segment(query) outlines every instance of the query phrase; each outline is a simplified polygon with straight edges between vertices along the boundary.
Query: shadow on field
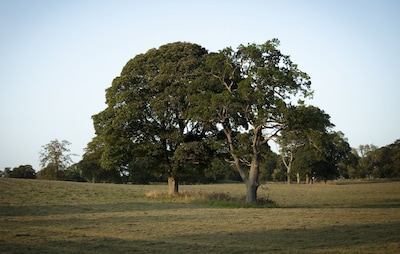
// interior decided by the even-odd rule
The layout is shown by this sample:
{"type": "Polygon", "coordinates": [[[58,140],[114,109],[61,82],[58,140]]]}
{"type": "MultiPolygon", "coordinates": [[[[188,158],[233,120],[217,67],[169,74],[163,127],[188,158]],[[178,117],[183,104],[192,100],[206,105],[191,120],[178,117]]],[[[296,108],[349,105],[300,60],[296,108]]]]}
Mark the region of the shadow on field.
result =
{"type": "MultiPolygon", "coordinates": [[[[56,205],[24,206],[4,205],[0,205],[0,216],[41,216],[56,215],[79,214],[101,213],[112,212],[146,211],[155,209],[164,210],[170,210],[184,208],[194,209],[197,207],[212,207],[212,206],[181,203],[175,202],[131,202],[129,203],[114,203],[97,204],[81,205],[83,204],[75,205],[56,205]]],[[[311,209],[316,208],[372,208],[400,208],[400,199],[386,199],[374,204],[368,204],[345,206],[323,205],[325,204],[304,206],[283,206],[282,209],[303,208],[307,208],[311,209]]],[[[261,209],[270,209],[268,208],[258,208],[261,209]]],[[[217,207],[223,209],[223,207],[217,207]]]]}
{"type": "MultiPolygon", "coordinates": [[[[169,202],[171,203],[160,203],[138,202],[133,202],[129,203],[120,203],[112,204],[108,203],[104,204],[76,205],[54,205],[32,206],[16,206],[0,205],[0,216],[37,216],[60,215],[83,213],[84,214],[96,213],[117,212],[142,211],[145,211],[157,209],[166,210],[173,209],[177,209],[185,207],[187,208],[189,206],[187,204],[177,203],[169,202]]],[[[191,206],[192,209],[196,206],[191,206]]]]}
{"type": "MultiPolygon", "coordinates": [[[[231,244],[238,243],[249,243],[248,248],[254,247],[251,251],[270,252],[294,252],[309,253],[317,250],[349,252],[357,252],[360,250],[367,250],[367,253],[385,251],[393,251],[393,253],[399,253],[400,249],[400,223],[380,224],[371,224],[365,225],[336,225],[325,227],[308,229],[306,225],[304,228],[268,230],[257,232],[241,232],[233,233],[226,237],[222,238],[216,235],[213,237],[218,237],[219,240],[224,241],[225,238],[232,242],[231,244]],[[375,252],[368,248],[375,245],[375,252]],[[390,247],[397,251],[386,249],[390,247]],[[385,249],[379,249],[379,246],[383,247],[385,249]]],[[[241,244],[236,247],[240,248],[241,244]]]]}
{"type": "Polygon", "coordinates": [[[253,253],[257,252],[266,253],[324,253],[328,252],[339,253],[349,252],[376,253],[400,253],[400,223],[391,223],[389,224],[347,225],[333,226],[309,229],[305,228],[256,231],[232,232],[223,232],[224,228],[219,228],[222,232],[216,232],[214,228],[210,228],[210,234],[197,234],[193,232],[188,232],[184,235],[166,236],[161,236],[153,240],[125,239],[121,236],[109,237],[97,237],[89,236],[78,239],[62,241],[50,241],[39,243],[23,244],[24,235],[16,235],[22,241],[12,244],[5,241],[0,241],[0,252],[5,253],[123,253],[129,252],[134,253],[253,253]]]}
{"type": "Polygon", "coordinates": [[[400,208],[400,199],[394,199],[396,198],[389,199],[385,198],[387,199],[383,199],[375,202],[377,203],[375,204],[367,204],[358,206],[357,208],[400,208]]]}
{"type": "Polygon", "coordinates": [[[312,209],[318,209],[325,208],[329,209],[334,208],[342,208],[349,209],[353,208],[357,209],[368,208],[372,209],[395,208],[400,208],[400,200],[398,199],[387,199],[374,203],[376,204],[353,204],[337,205],[333,205],[328,203],[326,204],[322,203],[317,205],[299,205],[281,206],[280,207],[278,203],[278,208],[285,209],[297,209],[301,208],[312,209]]]}
{"type": "Polygon", "coordinates": [[[50,241],[43,244],[23,244],[25,243],[8,244],[0,241],[0,253],[17,253],[21,254],[28,253],[47,253],[51,254],[64,253],[106,253],[151,253],[157,249],[160,253],[164,253],[163,242],[158,242],[138,240],[131,240],[127,241],[116,238],[112,238],[98,237],[100,238],[84,239],[81,241],[50,241]]]}

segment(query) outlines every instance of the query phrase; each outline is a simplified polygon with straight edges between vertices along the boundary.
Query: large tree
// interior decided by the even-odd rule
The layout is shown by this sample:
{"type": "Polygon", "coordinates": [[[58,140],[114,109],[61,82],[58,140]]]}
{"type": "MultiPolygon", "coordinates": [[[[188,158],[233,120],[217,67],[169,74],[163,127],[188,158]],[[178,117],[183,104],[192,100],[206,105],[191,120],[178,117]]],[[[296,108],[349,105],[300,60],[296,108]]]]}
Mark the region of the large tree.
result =
{"type": "Polygon", "coordinates": [[[177,42],[164,45],[157,49],[152,49],[145,53],[138,55],[129,61],[122,70],[121,75],[115,78],[111,87],[107,89],[106,94],[107,109],[93,116],[96,133],[102,137],[105,145],[101,160],[101,164],[105,169],[122,171],[131,170],[134,165],[138,165],[138,161],[147,161],[151,157],[152,167],[168,178],[169,190],[171,194],[178,192],[178,179],[184,167],[178,163],[176,152],[184,151],[178,147],[185,143],[202,141],[205,136],[206,130],[203,123],[192,121],[188,114],[191,105],[188,100],[191,91],[189,87],[196,83],[203,73],[197,71],[203,64],[207,51],[200,46],[192,43],[177,42]]]}
{"type": "Polygon", "coordinates": [[[222,129],[226,137],[226,146],[231,156],[230,162],[235,166],[246,186],[246,203],[257,203],[257,190],[260,185],[258,178],[260,173],[261,153],[266,150],[267,142],[285,128],[285,114],[295,96],[306,96],[310,94],[310,80],[308,75],[298,69],[296,64],[292,63],[289,56],[282,54],[278,48],[279,42],[276,38],[261,45],[253,44],[239,46],[236,51],[231,48],[227,48],[217,53],[209,55],[206,62],[205,71],[208,75],[208,79],[200,83],[196,89],[198,93],[192,98],[192,102],[197,105],[193,109],[193,113],[199,121],[210,122],[217,128],[222,129]]]}

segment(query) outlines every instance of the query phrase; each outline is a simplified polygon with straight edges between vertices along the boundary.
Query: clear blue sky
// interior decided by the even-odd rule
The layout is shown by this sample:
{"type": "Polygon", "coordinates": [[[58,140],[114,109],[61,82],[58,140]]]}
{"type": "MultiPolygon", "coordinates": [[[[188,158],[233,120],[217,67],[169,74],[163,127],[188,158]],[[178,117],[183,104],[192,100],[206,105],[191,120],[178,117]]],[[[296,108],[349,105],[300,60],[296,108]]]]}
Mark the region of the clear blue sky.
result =
{"type": "Polygon", "coordinates": [[[105,108],[105,90],[130,58],[149,49],[171,42],[182,41],[197,43],[213,52],[228,46],[236,47],[240,44],[261,43],[272,38],[280,39],[282,52],[291,56],[293,61],[312,77],[312,86],[315,91],[314,99],[308,102],[326,111],[338,130],[344,132],[352,148],[364,144],[374,144],[380,147],[391,143],[400,138],[400,83],[399,79],[400,63],[400,1],[379,0],[373,1],[364,0],[308,1],[304,0],[282,1],[259,0],[239,1],[228,0],[174,1],[69,0],[43,1],[0,0],[0,169],[28,164],[39,170],[39,153],[44,145],[54,139],[71,141],[71,152],[79,155],[72,158],[75,162],[79,161],[86,145],[95,136],[91,117],[105,108]]]}

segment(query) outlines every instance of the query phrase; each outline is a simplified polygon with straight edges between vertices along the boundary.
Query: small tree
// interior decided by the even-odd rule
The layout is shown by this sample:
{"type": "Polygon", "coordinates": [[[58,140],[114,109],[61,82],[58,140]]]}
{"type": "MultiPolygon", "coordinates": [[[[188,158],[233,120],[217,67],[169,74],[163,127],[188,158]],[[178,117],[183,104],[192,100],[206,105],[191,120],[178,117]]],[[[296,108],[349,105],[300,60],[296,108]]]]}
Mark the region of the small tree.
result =
{"type": "Polygon", "coordinates": [[[92,141],[88,143],[84,151],[85,151],[80,162],[78,166],[82,172],[82,176],[89,182],[93,183],[97,182],[106,181],[101,177],[105,175],[104,174],[105,169],[102,168],[100,163],[101,157],[104,151],[104,141],[98,135],[92,139],[92,141]]]}
{"type": "Polygon", "coordinates": [[[343,133],[339,132],[335,132],[323,132],[314,138],[312,142],[308,142],[297,150],[295,154],[296,159],[293,164],[293,166],[297,171],[306,175],[306,182],[309,182],[311,177],[316,177],[325,181],[332,179],[340,175],[340,171],[339,167],[346,159],[347,161],[351,151],[350,147],[343,133]]]}
{"type": "MultiPolygon", "coordinates": [[[[279,144],[282,160],[287,172],[287,183],[291,184],[291,176],[296,153],[298,149],[307,145],[307,143],[310,147],[314,147],[319,150],[318,146],[321,145],[323,134],[328,132],[334,125],[330,121],[330,116],[317,107],[300,105],[300,106],[289,108],[286,119],[286,123],[287,127],[281,131],[281,135],[277,139],[277,144],[279,144]]],[[[296,173],[298,183],[300,180],[300,172],[297,168],[296,173]]],[[[303,160],[305,159],[303,154],[303,160]]]]}
{"type": "Polygon", "coordinates": [[[43,149],[40,153],[40,165],[43,169],[39,172],[39,176],[41,179],[54,180],[62,180],[63,176],[62,175],[63,171],[67,169],[72,162],[70,151],[68,147],[71,143],[65,140],[59,141],[56,139],[43,146],[42,145],[43,149]]]}
{"type": "Polygon", "coordinates": [[[3,174],[2,172],[2,177],[10,177],[10,173],[12,172],[11,167],[5,167],[3,174]]]}
{"type": "Polygon", "coordinates": [[[64,171],[64,172],[63,176],[66,181],[84,182],[87,180],[83,177],[81,169],[79,166],[79,163],[75,163],[71,165],[64,171]]]}
{"type": "Polygon", "coordinates": [[[364,178],[368,178],[372,177],[373,169],[374,162],[376,161],[378,153],[377,154],[378,148],[378,147],[372,144],[371,145],[367,144],[368,145],[360,145],[358,149],[357,148],[358,156],[358,160],[359,164],[357,168],[358,174],[359,177],[364,178]]]}

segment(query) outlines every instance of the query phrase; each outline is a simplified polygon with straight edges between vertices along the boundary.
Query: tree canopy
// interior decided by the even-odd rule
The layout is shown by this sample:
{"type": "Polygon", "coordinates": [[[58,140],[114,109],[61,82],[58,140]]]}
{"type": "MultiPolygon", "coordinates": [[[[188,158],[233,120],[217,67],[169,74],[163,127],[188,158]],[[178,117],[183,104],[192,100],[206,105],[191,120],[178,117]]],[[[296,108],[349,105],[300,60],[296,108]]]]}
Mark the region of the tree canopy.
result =
{"type": "Polygon", "coordinates": [[[296,64],[292,63],[289,56],[282,54],[278,48],[279,42],[276,38],[261,45],[253,44],[239,46],[236,51],[231,48],[227,48],[217,53],[210,53],[205,64],[206,82],[197,84],[199,93],[193,99],[195,116],[198,121],[211,122],[214,127],[222,129],[226,137],[226,146],[231,156],[231,162],[236,168],[247,187],[246,202],[255,203],[257,199],[257,190],[260,184],[258,180],[262,151],[266,149],[267,142],[277,135],[282,130],[287,128],[287,112],[293,105],[294,96],[308,97],[312,92],[310,86],[311,82],[309,76],[298,69],[296,64]]]}
{"type": "Polygon", "coordinates": [[[276,38],[263,44],[240,45],[237,49],[227,48],[215,53],[210,53],[197,44],[178,42],[164,45],[157,49],[153,49],[130,60],[123,69],[120,76],[114,79],[112,86],[106,92],[107,108],[93,117],[96,132],[103,137],[105,145],[101,161],[104,168],[121,170],[130,166],[135,158],[152,157],[156,168],[160,169],[160,173],[167,175],[172,186],[170,192],[177,192],[176,178],[187,168],[182,165],[189,163],[197,165],[207,153],[220,152],[228,153],[231,161],[238,171],[247,188],[247,203],[254,203],[257,199],[258,178],[262,151],[268,151],[266,142],[288,126],[285,118],[295,96],[307,97],[310,93],[310,79],[307,74],[299,70],[287,55],[282,54],[278,48],[279,42],[276,38]],[[221,131],[225,137],[218,148],[207,145],[207,141],[219,139],[221,131]]]}
{"type": "Polygon", "coordinates": [[[201,74],[198,70],[203,64],[207,51],[200,46],[192,43],[177,42],[162,46],[158,49],[151,49],[147,53],[139,55],[129,61],[123,69],[120,76],[114,79],[112,86],[106,92],[106,102],[108,107],[103,111],[93,117],[97,134],[102,136],[105,144],[101,162],[104,168],[122,170],[129,168],[138,160],[146,161],[142,158],[152,157],[152,167],[159,169],[159,173],[167,176],[171,184],[170,193],[179,191],[176,179],[181,173],[181,166],[176,159],[179,145],[188,141],[188,136],[192,137],[189,141],[199,141],[205,137],[205,130],[200,123],[192,121],[189,117],[189,109],[191,105],[188,100],[192,86],[201,74]]]}
{"type": "MultiPolygon", "coordinates": [[[[79,167],[86,178],[95,181],[109,177],[105,172],[115,172],[122,178],[134,182],[145,183],[153,179],[169,180],[169,194],[178,193],[178,181],[193,178],[213,178],[222,174],[232,174],[228,171],[234,168],[238,174],[229,177],[239,177],[246,185],[246,203],[257,202],[257,190],[260,185],[260,179],[271,179],[279,175],[278,156],[269,148],[269,140],[280,144],[281,157],[287,169],[288,178],[292,172],[309,177],[316,175],[319,179],[328,180],[343,174],[352,175],[351,171],[358,167],[357,163],[369,164],[352,153],[343,133],[334,131],[329,115],[319,108],[304,103],[306,98],[312,95],[310,77],[279,50],[279,40],[273,39],[262,44],[239,45],[236,50],[229,47],[216,52],[209,52],[199,45],[186,42],[170,43],[136,56],[127,62],[120,75],[113,80],[111,87],[106,90],[106,108],[92,117],[97,136],[89,143],[79,167]]],[[[374,163],[380,175],[389,175],[389,170],[382,165],[374,163]]],[[[396,155],[397,142],[387,151],[396,155]]],[[[384,158],[384,152],[375,158],[384,158]]]]}
{"type": "Polygon", "coordinates": [[[325,180],[331,179],[339,174],[337,168],[340,161],[347,157],[350,152],[350,147],[347,142],[343,133],[332,131],[333,124],[330,121],[330,116],[320,109],[314,106],[307,106],[301,105],[290,109],[287,119],[287,128],[282,130],[276,142],[280,145],[280,151],[282,159],[287,171],[287,182],[291,183],[292,168],[296,174],[298,183],[301,176],[305,176],[307,183],[313,177],[319,177],[325,180]]]}
{"type": "Polygon", "coordinates": [[[43,146],[43,149],[40,153],[40,165],[42,168],[38,175],[39,178],[51,180],[61,180],[62,176],[59,174],[64,171],[65,171],[72,162],[70,151],[68,147],[71,143],[66,140],[59,141],[56,139],[51,141],[47,144],[43,146]]]}

